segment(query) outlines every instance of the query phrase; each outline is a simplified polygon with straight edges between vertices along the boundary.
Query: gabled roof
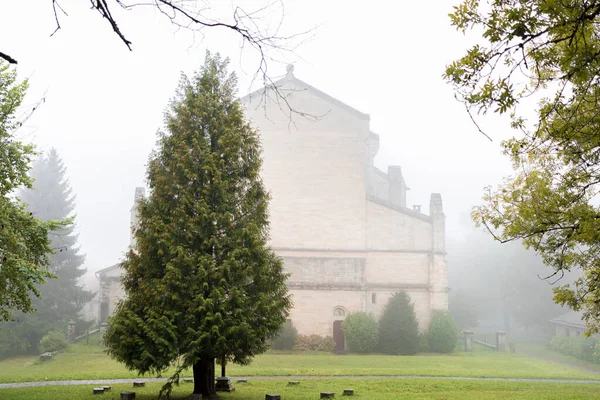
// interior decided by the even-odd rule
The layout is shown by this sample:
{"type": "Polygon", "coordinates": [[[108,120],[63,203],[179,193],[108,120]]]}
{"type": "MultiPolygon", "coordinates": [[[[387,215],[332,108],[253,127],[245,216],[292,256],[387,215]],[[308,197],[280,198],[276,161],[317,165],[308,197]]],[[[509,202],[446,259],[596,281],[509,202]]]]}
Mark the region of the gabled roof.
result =
{"type": "Polygon", "coordinates": [[[117,269],[120,267],[120,263],[116,263],[118,264],[113,265],[97,271],[94,273],[97,275],[104,274],[112,270],[117,269]]]}
{"type": "Polygon", "coordinates": [[[552,323],[560,325],[564,325],[569,326],[586,329],[587,327],[583,320],[583,316],[581,312],[570,311],[549,321],[552,323]]]}
{"type": "MultiPolygon", "coordinates": [[[[287,83],[292,82],[310,92],[331,103],[336,105],[361,119],[370,119],[370,115],[362,112],[331,96],[320,90],[295,77],[293,73],[293,66],[288,66],[288,73],[282,78],[274,82],[271,86],[279,87],[287,83]]],[[[246,101],[255,96],[261,96],[266,87],[262,87],[240,98],[240,101],[246,101]]]]}

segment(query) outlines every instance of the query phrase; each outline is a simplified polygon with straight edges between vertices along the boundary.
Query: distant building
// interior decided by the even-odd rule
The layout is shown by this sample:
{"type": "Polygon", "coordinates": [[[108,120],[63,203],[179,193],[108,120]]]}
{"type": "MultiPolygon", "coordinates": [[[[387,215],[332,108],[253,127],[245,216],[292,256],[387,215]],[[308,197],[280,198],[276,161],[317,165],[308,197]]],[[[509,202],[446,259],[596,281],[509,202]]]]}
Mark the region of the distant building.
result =
{"type": "Polygon", "coordinates": [[[560,336],[575,337],[582,336],[587,329],[585,323],[582,318],[582,312],[570,311],[554,319],[550,320],[550,322],[554,327],[555,335],[560,336]]]}
{"type": "MultiPolygon", "coordinates": [[[[251,123],[259,130],[262,139],[264,160],[262,177],[272,196],[270,205],[271,247],[284,261],[286,270],[292,275],[287,282],[295,303],[290,318],[301,334],[332,335],[340,350],[345,346],[340,324],[349,312],[370,311],[379,316],[391,295],[398,290],[406,290],[414,303],[421,330],[427,329],[433,310],[447,310],[447,272],[445,238],[445,218],[440,194],[430,194],[429,215],[424,214],[419,206],[407,207],[406,193],[408,189],[400,167],[390,165],[385,173],[374,166],[374,160],[379,148],[379,136],[369,130],[369,116],[295,78],[292,68],[288,68],[288,74],[275,84],[292,109],[318,118],[306,118],[298,114],[290,116],[286,103],[267,100],[276,96],[271,92],[257,91],[241,99],[251,123]]],[[[112,313],[115,299],[120,296],[119,268],[115,265],[97,273],[103,284],[101,290],[100,321],[112,313]]],[[[132,224],[136,223],[135,206],[132,210],[132,224]]],[[[144,192],[137,188],[136,199],[144,192]]]]}
{"type": "MultiPolygon", "coordinates": [[[[106,322],[109,316],[113,314],[116,304],[124,295],[123,289],[120,283],[121,279],[122,271],[118,263],[96,272],[96,276],[100,282],[97,298],[98,310],[98,323],[106,322]]],[[[134,227],[138,225],[137,205],[139,200],[145,196],[144,188],[139,187],[135,189],[133,205],[130,211],[130,248],[135,248],[134,227]]]]}

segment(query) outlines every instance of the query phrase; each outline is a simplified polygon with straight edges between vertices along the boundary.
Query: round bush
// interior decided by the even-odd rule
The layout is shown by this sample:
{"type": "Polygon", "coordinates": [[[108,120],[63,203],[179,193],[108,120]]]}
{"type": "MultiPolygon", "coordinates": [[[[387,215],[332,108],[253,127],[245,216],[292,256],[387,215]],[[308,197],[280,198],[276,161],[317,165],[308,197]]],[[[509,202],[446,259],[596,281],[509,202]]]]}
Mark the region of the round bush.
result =
{"type": "Polygon", "coordinates": [[[370,313],[360,312],[355,313],[350,313],[342,323],[342,329],[344,333],[344,337],[349,351],[360,353],[367,353],[375,350],[379,341],[379,328],[374,315],[370,313]]]}
{"type": "Polygon", "coordinates": [[[449,313],[438,311],[434,315],[430,323],[427,333],[427,339],[430,351],[440,353],[450,353],[454,351],[456,347],[458,338],[458,330],[452,318],[449,313]]]}
{"type": "Polygon", "coordinates": [[[278,336],[273,339],[271,347],[278,350],[292,350],[296,343],[298,335],[298,331],[294,326],[292,322],[288,320],[283,324],[278,336]]]}
{"type": "Polygon", "coordinates": [[[53,352],[65,349],[69,346],[64,333],[60,331],[51,331],[42,338],[40,342],[40,350],[42,353],[49,352],[53,352]]]}
{"type": "Polygon", "coordinates": [[[379,322],[379,330],[380,334],[379,341],[379,347],[380,351],[387,354],[402,355],[409,355],[416,354],[419,348],[419,331],[413,304],[410,301],[410,297],[404,292],[396,292],[390,299],[386,305],[379,322]]]}

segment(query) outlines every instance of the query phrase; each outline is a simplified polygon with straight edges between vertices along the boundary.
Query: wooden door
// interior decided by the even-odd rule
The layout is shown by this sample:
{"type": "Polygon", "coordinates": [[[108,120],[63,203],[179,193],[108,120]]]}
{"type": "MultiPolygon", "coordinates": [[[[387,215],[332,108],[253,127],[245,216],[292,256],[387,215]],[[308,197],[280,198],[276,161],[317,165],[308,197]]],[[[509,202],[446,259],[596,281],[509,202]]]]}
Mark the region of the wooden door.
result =
{"type": "Polygon", "coordinates": [[[333,338],[336,344],[336,352],[344,352],[345,348],[344,337],[342,329],[342,320],[338,320],[333,322],[333,338]]]}

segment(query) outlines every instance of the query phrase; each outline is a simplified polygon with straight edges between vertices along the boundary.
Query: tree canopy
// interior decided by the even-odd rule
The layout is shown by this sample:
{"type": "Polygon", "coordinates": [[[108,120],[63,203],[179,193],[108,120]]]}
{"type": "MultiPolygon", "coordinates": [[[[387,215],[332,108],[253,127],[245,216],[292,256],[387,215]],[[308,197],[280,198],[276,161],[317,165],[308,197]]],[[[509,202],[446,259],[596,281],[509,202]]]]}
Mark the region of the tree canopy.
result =
{"type": "Polygon", "coordinates": [[[15,115],[23,100],[28,86],[27,81],[17,82],[16,71],[0,60],[0,320],[9,320],[13,311],[33,312],[31,296],[39,296],[37,285],[52,277],[51,272],[46,268],[51,248],[48,236],[48,231],[61,229],[62,225],[59,221],[41,221],[25,209],[25,205],[13,195],[20,186],[31,187],[32,180],[28,173],[35,154],[33,145],[23,143],[15,137],[15,132],[21,123],[15,115]]]}
{"type": "Polygon", "coordinates": [[[464,0],[450,16],[452,24],[462,31],[474,28],[481,41],[467,51],[465,56],[447,66],[445,76],[469,111],[507,113],[511,115],[511,127],[517,131],[514,137],[502,143],[504,153],[512,159],[514,173],[495,189],[488,188],[484,195],[484,204],[473,211],[473,219],[485,227],[501,242],[518,240],[541,255],[545,264],[554,269],[547,276],[555,283],[566,271],[581,270],[581,277],[571,285],[559,285],[554,290],[556,301],[582,311],[591,334],[600,330],[600,210],[596,199],[600,182],[600,80],[600,41],[598,25],[600,21],[600,1],[586,0],[489,1],[484,4],[474,0],[464,0]],[[527,120],[521,105],[526,97],[541,97],[535,112],[534,121],[527,120]]]}
{"type": "Polygon", "coordinates": [[[179,88],[165,115],[165,132],[159,134],[158,148],[150,158],[147,175],[150,193],[139,205],[139,226],[135,231],[136,249],[128,253],[121,265],[124,271],[122,283],[128,298],[119,303],[105,336],[110,355],[140,373],[161,372],[177,361],[179,368],[164,388],[168,391],[184,368],[193,367],[196,394],[214,395],[214,359],[225,359],[245,365],[255,355],[268,350],[268,341],[277,335],[291,308],[282,261],[268,248],[268,195],[260,177],[261,149],[258,135],[244,119],[243,111],[236,97],[236,76],[227,72],[227,60],[208,54],[203,66],[191,79],[183,75],[179,88]]]}

